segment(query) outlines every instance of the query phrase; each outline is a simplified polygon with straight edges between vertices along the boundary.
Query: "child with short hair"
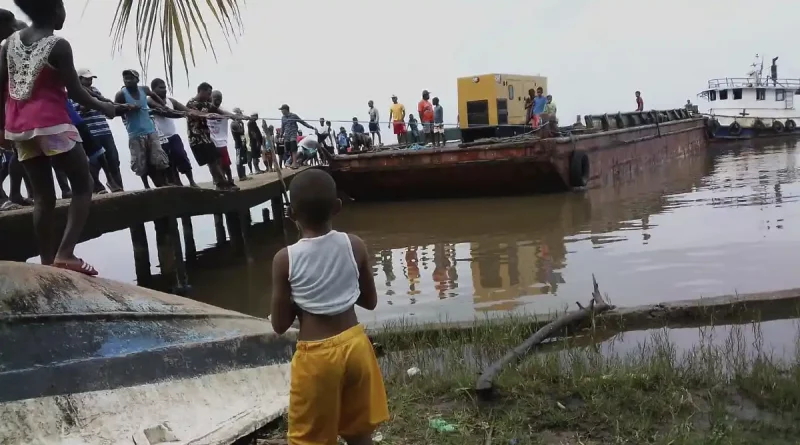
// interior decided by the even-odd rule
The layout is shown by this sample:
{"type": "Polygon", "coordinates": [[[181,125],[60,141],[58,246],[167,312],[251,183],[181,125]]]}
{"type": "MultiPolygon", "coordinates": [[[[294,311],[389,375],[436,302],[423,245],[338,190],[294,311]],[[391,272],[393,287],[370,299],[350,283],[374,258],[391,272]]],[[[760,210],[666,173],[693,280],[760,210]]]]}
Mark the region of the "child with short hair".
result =
{"type": "Polygon", "coordinates": [[[333,178],[321,169],[305,170],[293,178],[290,187],[291,205],[289,213],[301,231],[302,239],[277,253],[273,261],[273,288],[270,317],[274,330],[279,334],[286,332],[297,316],[300,322],[297,349],[291,363],[291,384],[288,416],[289,422],[288,440],[290,445],[335,444],[339,435],[350,445],[373,444],[371,436],[378,425],[388,419],[388,406],[382,376],[372,345],[356,315],[354,304],[373,311],[377,304],[377,294],[365,242],[356,236],[332,230],[332,218],[342,209],[333,178]]]}

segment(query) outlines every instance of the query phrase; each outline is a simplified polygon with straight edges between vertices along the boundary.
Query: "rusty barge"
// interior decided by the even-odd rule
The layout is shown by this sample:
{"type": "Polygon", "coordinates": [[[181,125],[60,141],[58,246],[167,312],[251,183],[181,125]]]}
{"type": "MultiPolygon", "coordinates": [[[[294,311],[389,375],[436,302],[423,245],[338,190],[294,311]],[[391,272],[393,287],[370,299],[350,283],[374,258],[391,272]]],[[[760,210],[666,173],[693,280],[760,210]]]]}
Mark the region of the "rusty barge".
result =
{"type": "Polygon", "coordinates": [[[451,147],[416,150],[400,149],[335,156],[330,160],[329,170],[341,191],[356,201],[425,199],[526,194],[563,191],[581,187],[598,187],[612,183],[618,178],[669,160],[693,155],[707,147],[707,128],[703,118],[692,115],[683,109],[584,116],[585,123],[565,128],[545,128],[534,134],[526,134],[509,138],[480,140],[451,147]]]}

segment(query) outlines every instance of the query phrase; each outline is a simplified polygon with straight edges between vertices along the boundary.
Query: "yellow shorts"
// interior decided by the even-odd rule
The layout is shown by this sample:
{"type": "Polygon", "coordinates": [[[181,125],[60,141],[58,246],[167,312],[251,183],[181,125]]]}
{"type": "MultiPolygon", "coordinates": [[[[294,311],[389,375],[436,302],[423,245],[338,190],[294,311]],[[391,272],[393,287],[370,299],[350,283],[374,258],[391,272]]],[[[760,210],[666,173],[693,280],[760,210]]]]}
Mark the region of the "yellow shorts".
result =
{"type": "Polygon", "coordinates": [[[78,143],[82,141],[77,131],[67,131],[50,135],[39,135],[27,140],[16,141],[16,145],[19,161],[24,161],[41,156],[51,157],[68,152],[78,143]]]}
{"type": "Polygon", "coordinates": [[[318,341],[299,341],[291,365],[291,387],[290,391],[288,440],[290,445],[337,445],[337,436],[354,437],[372,433],[378,425],[389,418],[387,399],[381,372],[372,346],[362,325],[357,325],[333,337],[318,341]]]}

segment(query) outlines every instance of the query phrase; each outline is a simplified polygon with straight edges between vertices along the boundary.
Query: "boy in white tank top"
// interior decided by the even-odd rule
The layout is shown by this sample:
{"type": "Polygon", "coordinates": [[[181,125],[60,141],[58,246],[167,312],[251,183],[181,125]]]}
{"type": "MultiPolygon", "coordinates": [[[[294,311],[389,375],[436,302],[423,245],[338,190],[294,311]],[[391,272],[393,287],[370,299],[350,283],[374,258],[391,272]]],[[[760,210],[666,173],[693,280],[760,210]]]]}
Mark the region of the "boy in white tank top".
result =
{"type": "Polygon", "coordinates": [[[366,246],[360,237],[332,230],[332,218],[341,210],[341,201],[337,198],[335,181],[327,172],[315,169],[302,172],[293,179],[290,186],[291,205],[290,216],[301,230],[302,240],[276,253],[273,262],[273,287],[270,318],[275,332],[283,335],[298,317],[300,324],[296,353],[292,359],[288,438],[290,445],[335,444],[339,435],[350,445],[373,444],[371,436],[378,425],[389,418],[387,400],[381,373],[372,345],[356,317],[354,304],[372,311],[377,304],[377,295],[366,246]]]}

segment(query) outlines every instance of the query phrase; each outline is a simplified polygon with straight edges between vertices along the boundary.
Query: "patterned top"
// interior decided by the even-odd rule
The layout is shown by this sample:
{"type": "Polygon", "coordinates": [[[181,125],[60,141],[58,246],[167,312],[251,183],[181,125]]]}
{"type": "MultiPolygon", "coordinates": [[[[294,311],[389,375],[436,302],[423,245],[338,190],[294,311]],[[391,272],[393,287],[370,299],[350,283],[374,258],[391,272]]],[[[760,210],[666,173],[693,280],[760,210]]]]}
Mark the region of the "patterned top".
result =
{"type": "MultiPolygon", "coordinates": [[[[203,144],[214,144],[210,132],[206,118],[200,118],[186,115],[190,146],[195,146],[203,144]]],[[[187,108],[199,111],[203,113],[216,113],[220,110],[210,101],[200,101],[194,98],[185,104],[187,108]]]]}
{"type": "Polygon", "coordinates": [[[296,114],[291,112],[281,118],[281,125],[283,134],[285,140],[293,140],[297,138],[298,134],[298,121],[302,119],[296,114]]]}
{"type": "Polygon", "coordinates": [[[13,141],[29,140],[37,136],[52,135],[66,133],[77,134],[67,109],[68,99],[65,87],[58,73],[48,62],[51,51],[61,38],[54,36],[46,36],[28,45],[20,40],[20,32],[15,32],[7,40],[8,97],[5,104],[5,137],[13,141]]]}
{"type": "MultiPolygon", "coordinates": [[[[79,107],[80,113],[84,120],[92,136],[99,136],[112,134],[111,133],[110,127],[105,116],[101,112],[83,107],[79,107]]],[[[99,96],[102,94],[94,87],[90,87],[90,89],[94,95],[99,96]]]]}

